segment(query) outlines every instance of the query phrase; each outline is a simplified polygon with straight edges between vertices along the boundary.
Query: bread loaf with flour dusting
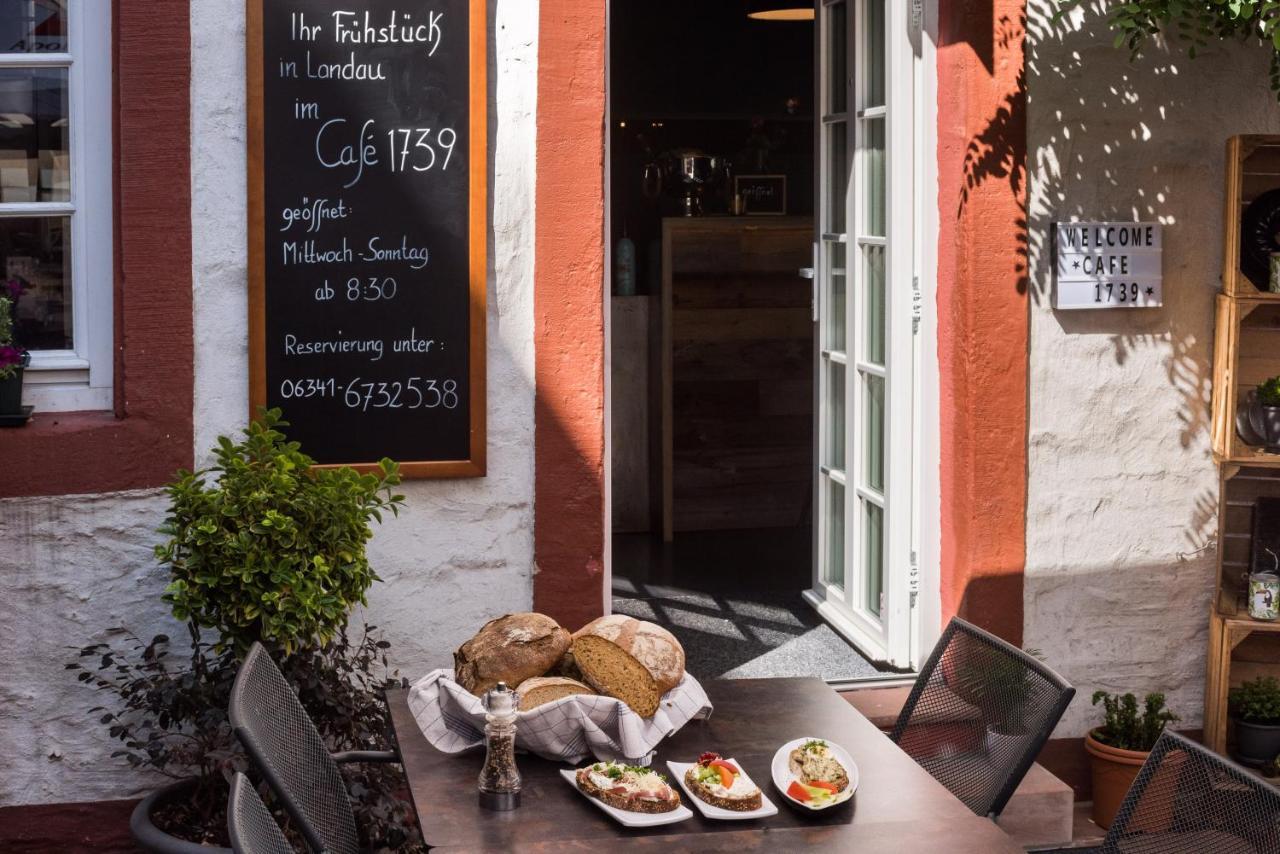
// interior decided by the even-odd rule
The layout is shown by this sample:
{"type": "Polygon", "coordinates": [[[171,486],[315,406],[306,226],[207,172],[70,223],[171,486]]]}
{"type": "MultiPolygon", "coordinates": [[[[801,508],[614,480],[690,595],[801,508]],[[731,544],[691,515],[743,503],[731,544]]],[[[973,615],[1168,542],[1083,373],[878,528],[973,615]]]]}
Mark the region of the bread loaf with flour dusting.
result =
{"type": "Polygon", "coordinates": [[[676,686],[685,674],[685,656],[682,647],[672,634],[658,625],[623,615],[610,615],[593,620],[573,635],[573,659],[582,675],[582,680],[601,693],[621,700],[642,717],[650,717],[657,711],[661,696],[676,686]]]}
{"type": "Polygon", "coordinates": [[[530,678],[543,675],[563,657],[571,642],[571,634],[549,617],[536,613],[507,614],[485,624],[477,634],[461,646],[454,654],[456,682],[476,696],[481,696],[501,681],[514,688],[530,678]]]}

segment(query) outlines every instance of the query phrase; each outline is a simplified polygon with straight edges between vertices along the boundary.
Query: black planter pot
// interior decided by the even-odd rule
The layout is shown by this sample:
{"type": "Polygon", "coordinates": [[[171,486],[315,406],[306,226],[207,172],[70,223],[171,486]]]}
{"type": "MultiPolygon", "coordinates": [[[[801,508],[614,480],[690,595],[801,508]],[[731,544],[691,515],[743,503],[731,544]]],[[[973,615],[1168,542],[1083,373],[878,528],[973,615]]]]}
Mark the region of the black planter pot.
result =
{"type": "Polygon", "coordinates": [[[21,413],[22,407],[23,367],[18,367],[13,376],[6,379],[0,379],[0,415],[17,415],[21,413]]]}
{"type": "Polygon", "coordinates": [[[1235,722],[1237,758],[1244,764],[1256,766],[1272,762],[1280,753],[1280,725],[1264,725],[1236,719],[1235,722]]]}
{"type": "Polygon", "coordinates": [[[168,803],[189,797],[196,785],[196,780],[190,779],[176,782],[151,793],[136,806],[130,818],[130,830],[134,840],[142,849],[153,854],[233,854],[229,848],[205,846],[177,838],[162,831],[153,823],[152,816],[155,810],[168,803]]]}

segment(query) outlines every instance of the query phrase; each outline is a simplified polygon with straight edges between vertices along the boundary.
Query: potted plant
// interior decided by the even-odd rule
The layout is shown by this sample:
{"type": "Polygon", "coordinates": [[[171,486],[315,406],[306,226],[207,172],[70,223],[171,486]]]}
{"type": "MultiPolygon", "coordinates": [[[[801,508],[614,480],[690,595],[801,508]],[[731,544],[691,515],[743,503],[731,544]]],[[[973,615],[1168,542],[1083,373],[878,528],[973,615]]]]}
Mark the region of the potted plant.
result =
{"type": "Polygon", "coordinates": [[[1085,738],[1085,748],[1090,757],[1093,786],[1092,820],[1103,829],[1109,828],[1126,794],[1166,725],[1180,719],[1165,707],[1165,696],[1161,693],[1150,693],[1144,698],[1143,710],[1139,712],[1136,697],[1131,693],[1113,695],[1101,690],[1092,695],[1092,704],[1104,704],[1104,723],[1090,731],[1085,738]]]}
{"type": "MultiPolygon", "coordinates": [[[[952,689],[959,695],[981,711],[984,730],[984,745],[989,752],[999,751],[1006,742],[1023,740],[1028,734],[1021,713],[1032,690],[1031,673],[1022,663],[993,648],[980,647],[970,651],[955,667],[952,689]]],[[[1042,657],[1038,650],[1028,648],[1027,653],[1038,659],[1042,657]]]]}
{"type": "Polygon", "coordinates": [[[1249,409],[1250,425],[1255,433],[1265,441],[1266,446],[1270,449],[1280,448],[1280,376],[1268,379],[1256,388],[1253,405],[1249,409]]]}
{"type": "MultiPolygon", "coordinates": [[[[227,721],[227,705],[241,655],[257,640],[267,646],[332,751],[385,749],[391,741],[380,690],[399,683],[386,658],[387,643],[371,627],[349,632],[350,613],[376,579],[364,549],[383,511],[397,512],[404,498],[390,491],[399,481],[397,465],[384,459],[377,474],[359,474],[350,468],[320,469],[276,428],[285,426],[278,411],[266,411],[247,430],[239,443],[221,436],[210,470],[183,473],[167,488],[171,503],[156,555],[170,570],[171,582],[163,597],[187,628],[190,650],[171,656],[171,640],[162,634],[147,643],[125,632],[125,649],[98,644],[85,647],[68,669],[115,700],[91,711],[123,747],[114,754],[139,769],[156,771],[174,781],[140,802],[131,819],[131,830],[142,849],[163,854],[187,854],[227,845],[225,806],[233,773],[252,770],[227,721]]],[[[343,768],[360,826],[371,848],[397,847],[416,838],[414,812],[396,794],[403,784],[398,766],[370,764],[343,768]]]]}
{"type": "Polygon", "coordinates": [[[1275,760],[1280,753],[1280,681],[1273,677],[1261,677],[1245,682],[1229,691],[1228,704],[1235,730],[1236,756],[1242,763],[1254,766],[1262,766],[1275,760]]]}
{"type": "Polygon", "coordinates": [[[22,393],[24,368],[30,363],[29,353],[14,342],[13,334],[16,300],[22,288],[13,281],[0,287],[0,416],[22,416],[22,393]]]}

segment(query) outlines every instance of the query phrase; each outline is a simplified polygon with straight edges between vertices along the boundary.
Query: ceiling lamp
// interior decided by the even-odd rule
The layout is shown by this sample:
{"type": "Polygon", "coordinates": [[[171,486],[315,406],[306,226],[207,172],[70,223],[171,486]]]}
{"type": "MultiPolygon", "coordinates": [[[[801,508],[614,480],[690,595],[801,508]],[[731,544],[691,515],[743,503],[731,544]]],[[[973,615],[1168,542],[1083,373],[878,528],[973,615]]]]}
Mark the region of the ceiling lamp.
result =
{"type": "Polygon", "coordinates": [[[802,5],[803,0],[747,0],[747,13],[749,18],[768,21],[813,21],[815,17],[814,7],[810,5],[806,6],[802,5]]]}

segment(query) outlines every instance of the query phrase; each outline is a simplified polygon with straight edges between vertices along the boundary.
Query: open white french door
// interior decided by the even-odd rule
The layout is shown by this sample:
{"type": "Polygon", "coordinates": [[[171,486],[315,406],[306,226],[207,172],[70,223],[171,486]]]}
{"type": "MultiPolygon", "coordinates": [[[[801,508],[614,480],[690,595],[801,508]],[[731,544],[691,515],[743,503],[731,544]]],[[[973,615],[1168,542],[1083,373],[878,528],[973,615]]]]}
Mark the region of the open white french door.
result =
{"type": "Polygon", "coordinates": [[[904,668],[916,666],[914,619],[918,593],[917,420],[919,296],[916,256],[918,38],[918,3],[895,0],[817,0],[818,182],[815,243],[816,407],[815,541],[813,586],[805,595],[829,623],[873,660],[904,668]]]}

